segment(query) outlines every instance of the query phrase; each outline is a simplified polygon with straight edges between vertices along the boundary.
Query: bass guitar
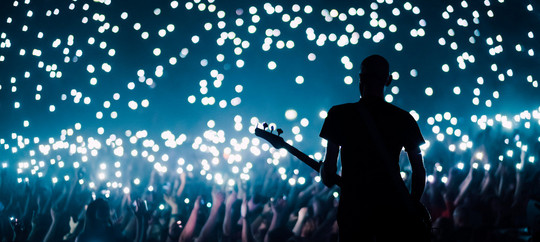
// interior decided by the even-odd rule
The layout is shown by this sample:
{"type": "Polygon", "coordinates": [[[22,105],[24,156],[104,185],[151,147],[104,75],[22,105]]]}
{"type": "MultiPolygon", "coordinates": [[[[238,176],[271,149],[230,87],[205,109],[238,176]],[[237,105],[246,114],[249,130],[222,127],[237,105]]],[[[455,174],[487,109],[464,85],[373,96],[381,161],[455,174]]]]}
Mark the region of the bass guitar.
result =
{"type": "MultiPolygon", "coordinates": [[[[291,154],[303,162],[314,170],[319,172],[321,164],[321,162],[316,161],[307,155],[288,143],[280,136],[283,132],[282,129],[276,129],[276,133],[274,133],[274,127],[269,127],[268,123],[263,123],[263,129],[256,127],[255,130],[255,135],[269,142],[273,147],[277,149],[284,148],[291,154]],[[266,131],[267,128],[271,131],[266,131]]],[[[422,224],[420,229],[422,230],[426,241],[428,241],[431,233],[432,225],[432,221],[431,216],[428,210],[422,203],[418,202],[414,202],[412,209],[417,216],[418,220],[422,224]]],[[[337,179],[336,185],[341,187],[342,181],[340,176],[336,175],[337,179]]]]}

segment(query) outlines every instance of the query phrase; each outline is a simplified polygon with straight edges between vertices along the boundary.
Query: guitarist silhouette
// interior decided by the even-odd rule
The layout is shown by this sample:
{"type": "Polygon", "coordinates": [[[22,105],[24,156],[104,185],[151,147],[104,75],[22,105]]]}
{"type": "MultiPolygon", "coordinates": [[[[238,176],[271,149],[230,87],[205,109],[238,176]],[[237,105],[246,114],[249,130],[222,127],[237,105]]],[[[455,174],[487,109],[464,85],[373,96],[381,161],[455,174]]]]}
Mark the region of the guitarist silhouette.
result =
{"type": "Polygon", "coordinates": [[[360,82],[361,99],[357,102],[333,106],[329,111],[319,135],[328,141],[326,151],[325,159],[320,168],[323,183],[330,187],[339,182],[341,187],[337,221],[338,219],[340,241],[429,241],[429,226],[422,222],[422,212],[429,214],[419,202],[425,187],[425,170],[419,146],[425,142],[416,121],[409,113],[385,101],[383,97],[385,87],[390,85],[392,77],[389,73],[389,65],[386,59],[379,55],[373,55],[364,59],[361,65],[360,82]],[[404,147],[412,167],[412,179],[411,192],[408,191],[400,175],[399,156],[404,147]],[[336,176],[338,155],[341,155],[342,172],[340,177],[336,176]]]}

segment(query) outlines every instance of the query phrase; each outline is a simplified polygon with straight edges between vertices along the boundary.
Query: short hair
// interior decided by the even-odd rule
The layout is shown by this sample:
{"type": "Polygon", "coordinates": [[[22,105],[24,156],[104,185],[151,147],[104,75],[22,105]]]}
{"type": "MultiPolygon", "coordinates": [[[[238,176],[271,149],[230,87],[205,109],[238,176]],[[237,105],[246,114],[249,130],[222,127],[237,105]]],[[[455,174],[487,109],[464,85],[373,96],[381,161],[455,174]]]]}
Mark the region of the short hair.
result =
{"type": "Polygon", "coordinates": [[[362,61],[361,66],[361,72],[360,74],[366,77],[371,80],[372,79],[386,79],[387,76],[388,78],[389,72],[389,64],[387,60],[383,57],[379,55],[372,55],[367,57],[362,61]]]}

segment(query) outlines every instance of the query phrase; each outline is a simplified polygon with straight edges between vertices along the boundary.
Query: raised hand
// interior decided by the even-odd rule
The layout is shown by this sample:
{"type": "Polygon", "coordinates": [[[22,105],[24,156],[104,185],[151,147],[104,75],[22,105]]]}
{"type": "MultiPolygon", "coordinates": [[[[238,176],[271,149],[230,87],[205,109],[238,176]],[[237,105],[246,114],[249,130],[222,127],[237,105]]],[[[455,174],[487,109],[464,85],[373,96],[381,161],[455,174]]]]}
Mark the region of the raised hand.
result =
{"type": "Polygon", "coordinates": [[[308,212],[308,207],[302,207],[298,212],[298,217],[299,221],[301,219],[303,219],[307,216],[308,212]]]}
{"type": "Polygon", "coordinates": [[[242,218],[246,218],[248,214],[248,203],[246,198],[244,196],[241,207],[240,212],[242,218]]]}
{"type": "Polygon", "coordinates": [[[13,241],[22,241],[26,239],[24,239],[25,229],[24,222],[17,218],[16,218],[12,220],[11,220],[10,224],[12,229],[15,236],[13,241]]]}
{"type": "Polygon", "coordinates": [[[237,199],[237,195],[236,191],[232,191],[227,197],[225,203],[227,209],[230,209],[234,203],[237,199]]]}
{"type": "Polygon", "coordinates": [[[173,211],[178,211],[178,204],[177,204],[174,196],[170,196],[166,194],[163,194],[163,198],[167,204],[171,207],[173,211]]]}
{"type": "Polygon", "coordinates": [[[132,210],[137,219],[139,220],[143,219],[149,215],[149,211],[148,206],[146,200],[138,199],[136,199],[132,207],[132,210]]]}
{"type": "Polygon", "coordinates": [[[286,211],[287,205],[287,200],[283,198],[277,199],[270,203],[272,212],[275,214],[282,214],[286,211]]]}
{"type": "Polygon", "coordinates": [[[212,195],[213,207],[216,206],[221,206],[225,200],[225,193],[222,191],[218,189],[214,189],[212,192],[212,195]]]}
{"type": "Polygon", "coordinates": [[[199,195],[196,199],[196,200],[193,205],[193,207],[194,205],[193,210],[199,210],[200,208],[201,201],[202,197],[200,196],[199,195]]]}

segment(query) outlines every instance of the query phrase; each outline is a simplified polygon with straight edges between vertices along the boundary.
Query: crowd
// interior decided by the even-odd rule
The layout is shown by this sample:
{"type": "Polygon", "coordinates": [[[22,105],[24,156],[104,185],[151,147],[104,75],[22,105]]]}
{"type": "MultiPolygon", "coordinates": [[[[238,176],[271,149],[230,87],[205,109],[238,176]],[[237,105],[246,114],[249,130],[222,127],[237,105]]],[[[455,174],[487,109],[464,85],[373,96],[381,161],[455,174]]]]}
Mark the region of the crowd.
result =
{"type": "MultiPolygon", "coordinates": [[[[79,169],[74,170],[72,179],[51,183],[49,179],[32,177],[27,181],[17,181],[15,172],[10,171],[9,167],[1,170],[0,189],[0,241],[220,241],[338,241],[336,217],[339,194],[339,187],[326,188],[313,173],[305,184],[292,184],[282,179],[276,167],[261,161],[254,169],[250,180],[240,180],[233,186],[210,184],[202,176],[188,172],[179,173],[162,173],[153,168],[139,185],[124,185],[131,190],[109,188],[103,183],[91,188],[85,183],[77,182],[86,174],[79,169]]],[[[511,157],[504,155],[504,148],[515,144],[499,134],[500,140],[493,137],[493,132],[485,131],[475,141],[475,148],[463,153],[458,157],[452,152],[432,146],[429,151],[445,155],[429,155],[425,157],[425,164],[435,164],[428,180],[422,201],[431,213],[433,224],[432,241],[539,241],[540,212],[540,170],[537,162],[527,157],[540,156],[538,142],[529,142],[528,148],[511,157]],[[471,162],[463,162],[462,167],[456,164],[458,159],[466,159],[471,162]]],[[[137,162],[132,162],[126,173],[144,172],[137,162]]],[[[410,184],[409,176],[404,174],[405,184],[410,184]]],[[[406,171],[406,158],[401,167],[406,171]]]]}
{"type": "Polygon", "coordinates": [[[537,160],[540,154],[540,139],[533,129],[518,130],[518,129],[508,131],[501,127],[493,126],[481,131],[474,140],[475,148],[459,156],[451,152],[445,152],[437,149],[433,150],[437,155],[428,158],[435,162],[431,178],[427,185],[423,198],[423,202],[430,210],[433,220],[433,235],[435,241],[540,241],[540,167],[537,160]],[[446,163],[446,172],[439,168],[446,163]],[[471,162],[460,162],[456,164],[457,160],[466,160],[471,162]]]}

